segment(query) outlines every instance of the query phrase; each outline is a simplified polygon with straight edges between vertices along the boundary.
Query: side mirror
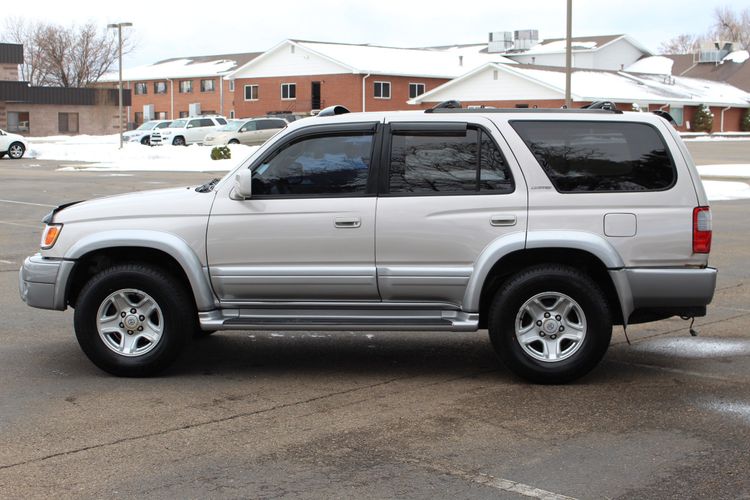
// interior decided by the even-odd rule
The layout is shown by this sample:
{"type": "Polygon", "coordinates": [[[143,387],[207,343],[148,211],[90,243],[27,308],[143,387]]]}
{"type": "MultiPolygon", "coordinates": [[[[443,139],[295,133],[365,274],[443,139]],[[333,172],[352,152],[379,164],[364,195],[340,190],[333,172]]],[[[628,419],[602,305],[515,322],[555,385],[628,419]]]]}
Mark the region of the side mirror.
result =
{"type": "Polygon", "coordinates": [[[194,126],[193,124],[189,124],[185,127],[187,128],[190,129],[188,128],[193,128],[194,126]]]}
{"type": "Polygon", "coordinates": [[[243,169],[236,175],[235,180],[234,191],[235,199],[247,199],[251,197],[252,191],[252,171],[248,169],[243,169]]]}

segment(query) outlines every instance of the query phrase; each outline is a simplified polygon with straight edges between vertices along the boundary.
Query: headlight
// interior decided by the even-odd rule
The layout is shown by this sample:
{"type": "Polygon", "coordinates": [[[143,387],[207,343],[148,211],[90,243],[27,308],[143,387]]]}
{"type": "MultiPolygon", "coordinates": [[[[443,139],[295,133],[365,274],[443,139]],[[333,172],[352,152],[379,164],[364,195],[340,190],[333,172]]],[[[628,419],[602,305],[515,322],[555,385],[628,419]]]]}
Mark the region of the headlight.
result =
{"type": "Polygon", "coordinates": [[[62,229],[63,225],[61,224],[47,224],[44,229],[42,236],[40,245],[41,249],[49,249],[53,247],[57,240],[62,229]]]}

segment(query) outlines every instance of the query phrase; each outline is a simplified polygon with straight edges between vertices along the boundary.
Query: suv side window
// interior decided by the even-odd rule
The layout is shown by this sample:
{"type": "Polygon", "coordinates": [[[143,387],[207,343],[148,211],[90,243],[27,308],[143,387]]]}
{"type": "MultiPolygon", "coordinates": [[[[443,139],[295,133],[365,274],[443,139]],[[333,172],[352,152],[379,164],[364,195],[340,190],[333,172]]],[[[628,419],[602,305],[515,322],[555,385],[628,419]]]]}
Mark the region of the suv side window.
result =
{"type": "Polygon", "coordinates": [[[373,133],[345,133],[306,137],[284,146],[255,168],[252,183],[253,196],[272,195],[341,195],[364,194],[366,190],[373,143],[373,133]]]}
{"type": "Polygon", "coordinates": [[[200,119],[200,125],[197,126],[204,127],[208,127],[213,126],[215,125],[213,121],[209,118],[204,118],[200,119]]]}
{"type": "Polygon", "coordinates": [[[241,129],[241,132],[246,132],[255,131],[257,128],[257,121],[249,121],[244,124],[241,129]]]}
{"type": "Polygon", "coordinates": [[[645,123],[604,122],[600,121],[511,121],[511,125],[521,137],[534,155],[556,189],[560,192],[612,192],[657,191],[669,189],[676,182],[676,170],[666,144],[657,129],[645,123]]]}
{"type": "Polygon", "coordinates": [[[391,140],[391,147],[389,171],[389,194],[476,194],[481,191],[491,191],[495,193],[510,193],[515,189],[510,171],[499,149],[489,135],[482,129],[471,126],[465,130],[465,135],[436,133],[427,128],[423,131],[415,130],[402,131],[394,130],[391,140]]]}
{"type": "Polygon", "coordinates": [[[258,120],[258,130],[262,130],[277,129],[283,128],[287,125],[283,120],[266,119],[262,120],[258,120]]]}
{"type": "Polygon", "coordinates": [[[216,121],[221,125],[226,125],[227,123],[227,121],[223,118],[219,118],[221,117],[217,118],[216,117],[216,121]]]}
{"type": "Polygon", "coordinates": [[[199,119],[193,119],[195,120],[190,120],[187,125],[186,128],[191,128],[200,127],[201,125],[201,120],[199,119]]]}

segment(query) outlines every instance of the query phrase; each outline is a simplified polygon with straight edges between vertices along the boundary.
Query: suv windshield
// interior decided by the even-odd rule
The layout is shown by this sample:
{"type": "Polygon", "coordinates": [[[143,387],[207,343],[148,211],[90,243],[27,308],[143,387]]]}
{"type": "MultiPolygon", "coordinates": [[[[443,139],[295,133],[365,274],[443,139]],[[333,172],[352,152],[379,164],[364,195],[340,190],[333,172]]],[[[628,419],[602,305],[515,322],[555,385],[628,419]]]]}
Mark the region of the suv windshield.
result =
{"type": "Polygon", "coordinates": [[[144,123],[135,130],[149,130],[153,129],[156,126],[157,122],[155,121],[149,121],[144,123]]]}
{"type": "Polygon", "coordinates": [[[168,128],[184,128],[186,124],[186,120],[177,120],[173,122],[172,123],[168,128]]]}

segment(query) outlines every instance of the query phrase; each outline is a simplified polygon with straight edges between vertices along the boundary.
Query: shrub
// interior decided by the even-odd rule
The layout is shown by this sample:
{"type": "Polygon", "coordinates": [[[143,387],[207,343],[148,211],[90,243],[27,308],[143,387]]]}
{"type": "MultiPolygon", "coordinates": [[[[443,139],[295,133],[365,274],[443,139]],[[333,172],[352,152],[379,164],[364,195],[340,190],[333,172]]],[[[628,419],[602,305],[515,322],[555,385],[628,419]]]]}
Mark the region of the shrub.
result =
{"type": "Polygon", "coordinates": [[[712,129],[713,125],[713,121],[714,115],[711,113],[710,108],[702,104],[701,104],[696,112],[693,117],[693,130],[697,131],[701,131],[710,133],[712,129]]]}
{"type": "Polygon", "coordinates": [[[750,132],[750,108],[745,111],[745,112],[742,117],[740,126],[741,130],[746,132],[750,132]]]}
{"type": "Polygon", "coordinates": [[[212,160],[231,159],[231,153],[230,149],[226,146],[217,146],[212,148],[210,156],[212,160]]]}

